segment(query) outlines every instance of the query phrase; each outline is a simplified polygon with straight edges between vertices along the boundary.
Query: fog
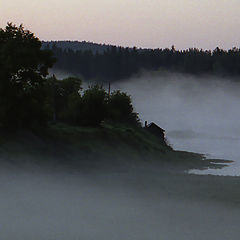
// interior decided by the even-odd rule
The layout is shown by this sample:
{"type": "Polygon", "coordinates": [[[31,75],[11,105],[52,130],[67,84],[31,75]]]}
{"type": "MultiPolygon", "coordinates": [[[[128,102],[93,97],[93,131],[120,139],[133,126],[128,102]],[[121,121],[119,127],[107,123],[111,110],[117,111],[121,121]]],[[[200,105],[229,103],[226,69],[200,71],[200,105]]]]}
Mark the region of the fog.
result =
{"type": "MultiPolygon", "coordinates": [[[[90,165],[83,163],[81,169],[54,165],[45,166],[47,161],[40,165],[36,160],[35,165],[29,161],[30,156],[34,156],[34,152],[20,158],[16,153],[7,154],[11,147],[6,148],[1,144],[0,149],[1,166],[0,171],[0,190],[1,194],[0,203],[0,238],[6,240],[40,240],[44,239],[53,240],[78,240],[82,239],[93,240],[123,240],[155,240],[162,239],[169,240],[190,239],[201,240],[218,240],[225,239],[238,240],[240,232],[239,228],[240,212],[239,203],[240,195],[239,191],[240,185],[239,179],[235,177],[222,177],[207,175],[188,174],[176,171],[170,171],[146,162],[142,165],[125,159],[121,164],[113,159],[101,162],[93,161],[90,165]]],[[[239,85],[235,82],[214,78],[195,78],[178,74],[164,75],[145,74],[140,77],[112,85],[112,90],[121,89],[131,94],[135,108],[140,114],[142,121],[154,121],[166,130],[167,138],[175,149],[179,149],[209,154],[213,158],[232,159],[236,161],[229,169],[231,174],[238,170],[239,138],[239,85]]],[[[74,156],[61,156],[65,161],[74,156]]],[[[225,170],[219,170],[221,174],[230,174],[225,170]]],[[[63,161],[57,161],[51,160],[59,164],[63,161]]],[[[60,158],[61,154],[55,154],[60,158]]]]}
{"type": "MultiPolygon", "coordinates": [[[[151,240],[164,239],[168,240],[189,239],[207,239],[211,240],[228,239],[239,239],[239,225],[240,213],[237,201],[233,201],[234,194],[227,191],[223,194],[226,187],[221,183],[221,189],[213,188],[204,181],[199,185],[200,179],[187,179],[183,176],[168,176],[163,173],[159,175],[147,171],[123,172],[112,171],[107,173],[103,171],[82,173],[70,171],[64,171],[49,169],[40,169],[36,167],[27,170],[23,168],[18,169],[2,167],[0,173],[0,189],[1,193],[0,204],[1,217],[0,222],[0,233],[1,239],[8,240],[39,240],[46,239],[53,240],[104,239],[119,240],[125,239],[134,240],[151,240]]],[[[210,183],[216,180],[210,179],[210,183]]]]}
{"type": "Polygon", "coordinates": [[[233,160],[236,162],[229,167],[219,170],[208,170],[207,173],[226,175],[240,175],[240,136],[240,109],[240,84],[233,79],[212,77],[213,76],[195,77],[190,75],[172,74],[146,73],[138,77],[133,78],[129,81],[124,81],[120,83],[114,84],[113,89],[121,89],[131,94],[135,108],[143,122],[146,120],[149,122],[153,121],[166,130],[167,137],[174,149],[197,152],[205,154],[210,158],[233,160]]]}

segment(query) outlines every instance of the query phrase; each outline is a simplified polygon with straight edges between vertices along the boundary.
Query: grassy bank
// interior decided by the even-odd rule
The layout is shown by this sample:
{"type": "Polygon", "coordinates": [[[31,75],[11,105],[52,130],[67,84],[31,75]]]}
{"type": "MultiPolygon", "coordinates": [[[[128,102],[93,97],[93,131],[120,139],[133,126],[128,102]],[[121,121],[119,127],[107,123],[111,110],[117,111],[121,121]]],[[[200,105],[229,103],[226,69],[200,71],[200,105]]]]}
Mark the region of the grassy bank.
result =
{"type": "Polygon", "coordinates": [[[208,167],[218,167],[215,164],[207,160],[203,161],[203,156],[199,154],[179,151],[175,151],[169,146],[165,144],[155,136],[150,133],[143,128],[137,128],[121,125],[114,125],[106,124],[99,128],[76,127],[63,124],[50,125],[47,129],[42,130],[38,129],[33,132],[20,131],[16,134],[12,134],[2,133],[0,140],[0,153],[1,159],[12,162],[16,164],[29,163],[34,162],[38,164],[44,164],[65,165],[82,167],[87,165],[96,164],[103,166],[112,165],[119,167],[128,164],[134,164],[157,163],[162,168],[166,167],[174,169],[189,170],[187,169],[196,168],[200,169],[208,167]]]}

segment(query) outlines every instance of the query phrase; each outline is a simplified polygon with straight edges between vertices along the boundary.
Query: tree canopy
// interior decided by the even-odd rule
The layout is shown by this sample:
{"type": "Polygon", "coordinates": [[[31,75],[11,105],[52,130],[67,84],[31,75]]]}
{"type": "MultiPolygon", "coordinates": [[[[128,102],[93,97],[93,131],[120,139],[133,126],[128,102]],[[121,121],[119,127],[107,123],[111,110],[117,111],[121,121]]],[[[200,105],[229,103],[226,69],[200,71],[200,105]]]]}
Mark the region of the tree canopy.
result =
{"type": "MultiPolygon", "coordinates": [[[[52,67],[55,60],[52,53],[49,49],[42,49],[41,42],[35,35],[21,25],[19,27],[9,22],[4,29],[0,29],[0,126],[12,130],[20,128],[29,128],[57,121],[84,126],[99,126],[105,121],[126,122],[137,125],[139,122],[137,114],[133,112],[133,108],[130,96],[123,92],[117,91],[109,95],[102,86],[97,84],[89,86],[86,90],[82,92],[82,82],[79,78],[73,77],[69,77],[60,81],[54,76],[47,78],[49,68],[52,67]]],[[[86,67],[89,75],[95,70],[91,68],[91,62],[83,62],[82,65],[86,67]]],[[[86,52],[85,55],[91,57],[92,52],[86,52]]],[[[114,74],[109,68],[109,75],[114,74]]]]}
{"type": "Polygon", "coordinates": [[[44,97],[43,87],[44,79],[48,73],[48,68],[52,66],[55,61],[51,51],[41,49],[41,42],[34,34],[27,30],[21,25],[19,27],[9,22],[4,29],[0,28],[0,110],[0,116],[1,124],[11,126],[9,127],[28,126],[34,124],[35,121],[44,122],[45,115],[43,107],[44,97]]]}

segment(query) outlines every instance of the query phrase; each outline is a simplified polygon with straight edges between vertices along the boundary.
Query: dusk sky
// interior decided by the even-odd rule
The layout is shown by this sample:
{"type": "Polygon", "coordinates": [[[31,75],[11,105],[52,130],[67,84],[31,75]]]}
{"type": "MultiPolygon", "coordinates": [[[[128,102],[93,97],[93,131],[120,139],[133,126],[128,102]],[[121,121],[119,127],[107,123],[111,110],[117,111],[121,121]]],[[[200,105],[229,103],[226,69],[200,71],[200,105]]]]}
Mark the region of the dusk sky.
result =
{"type": "Polygon", "coordinates": [[[191,47],[196,47],[206,49],[212,49],[218,46],[226,49],[240,46],[240,33],[239,29],[240,17],[240,0],[170,0],[166,1],[160,0],[53,0],[2,0],[0,4],[0,27],[5,27],[7,22],[12,22],[18,25],[21,23],[28,29],[35,33],[41,40],[83,40],[101,43],[106,43],[125,46],[130,46],[159,48],[170,47],[174,44],[177,49],[183,49],[191,47]]]}

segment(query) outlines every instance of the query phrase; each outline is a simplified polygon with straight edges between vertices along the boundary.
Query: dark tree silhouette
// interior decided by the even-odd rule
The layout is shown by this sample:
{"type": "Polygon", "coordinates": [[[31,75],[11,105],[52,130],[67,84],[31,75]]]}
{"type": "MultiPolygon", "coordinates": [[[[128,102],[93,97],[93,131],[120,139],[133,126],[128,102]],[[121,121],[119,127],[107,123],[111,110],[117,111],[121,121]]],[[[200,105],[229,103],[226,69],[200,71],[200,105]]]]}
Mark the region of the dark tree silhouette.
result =
{"type": "Polygon", "coordinates": [[[138,114],[136,114],[133,110],[132,102],[131,97],[124,92],[118,90],[111,93],[108,104],[109,110],[109,119],[110,119],[116,122],[121,122],[130,124],[134,124],[134,125],[138,124],[139,121],[138,114]]]}
{"type": "Polygon", "coordinates": [[[45,47],[52,49],[58,61],[55,67],[74,74],[80,75],[85,79],[92,79],[102,81],[114,81],[130,77],[142,70],[157,71],[155,70],[173,71],[197,75],[202,74],[228,75],[233,76],[240,76],[240,51],[238,48],[234,48],[227,51],[217,48],[213,51],[194,48],[187,49],[182,51],[176,50],[174,46],[169,49],[147,49],[127,48],[113,46],[99,45],[83,42],[85,43],[69,42],[51,42],[50,46],[45,43],[45,47]],[[94,50],[97,45],[98,51],[94,50]],[[82,43],[85,48],[82,48],[82,43]]]}
{"type": "Polygon", "coordinates": [[[81,111],[81,115],[80,124],[84,125],[95,126],[99,126],[104,119],[106,118],[107,114],[107,94],[103,87],[99,85],[93,85],[88,87],[88,89],[84,91],[84,93],[82,97],[82,104],[81,109],[78,109],[81,111]]]}
{"type": "Polygon", "coordinates": [[[51,50],[41,50],[41,41],[29,31],[24,29],[22,25],[18,27],[12,23],[8,23],[5,29],[0,29],[0,110],[0,121],[2,125],[12,128],[16,128],[21,126],[28,127],[37,122],[43,123],[46,117],[44,107],[44,97],[45,99],[43,88],[44,77],[46,77],[48,73],[48,68],[52,66],[55,60],[52,56],[51,50]]]}

